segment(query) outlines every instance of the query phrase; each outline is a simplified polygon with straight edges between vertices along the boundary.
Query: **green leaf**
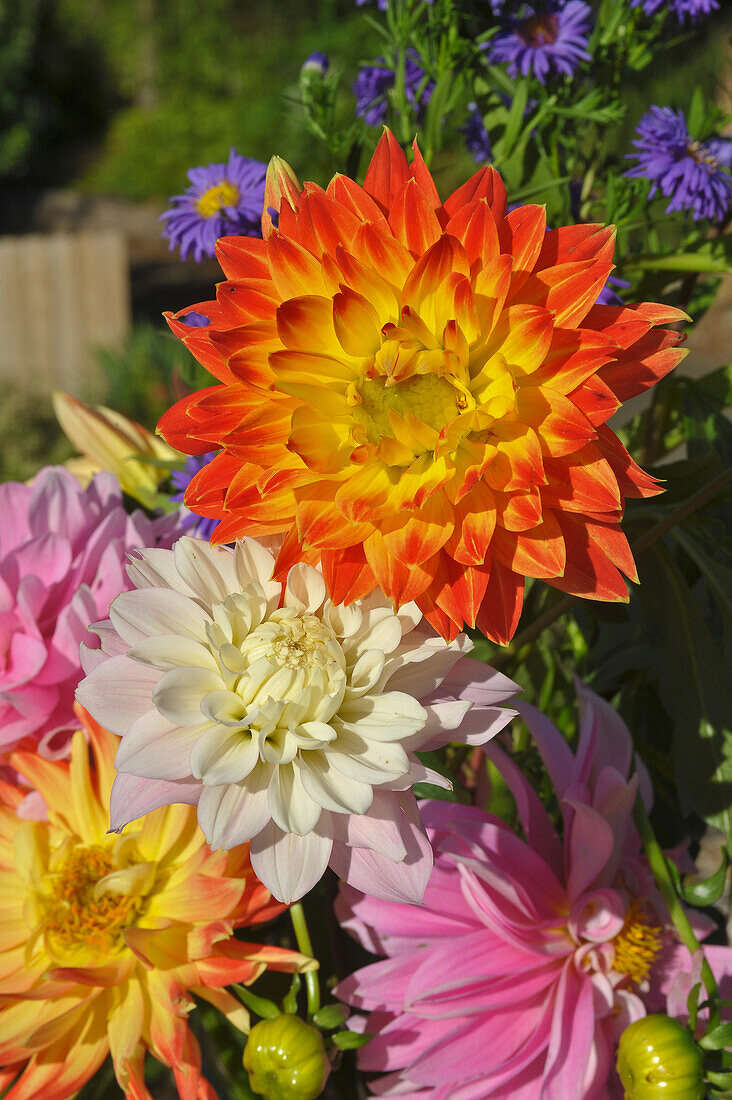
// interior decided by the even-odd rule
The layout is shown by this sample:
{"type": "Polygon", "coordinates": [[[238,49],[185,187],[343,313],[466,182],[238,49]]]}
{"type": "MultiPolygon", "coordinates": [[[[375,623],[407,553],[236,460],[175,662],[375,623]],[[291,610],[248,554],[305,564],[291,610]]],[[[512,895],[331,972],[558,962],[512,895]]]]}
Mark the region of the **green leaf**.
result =
{"type": "Polygon", "coordinates": [[[706,112],[705,98],[701,87],[697,85],[694,90],[687,116],[687,124],[690,135],[697,140],[701,139],[706,112]]]}
{"type": "Polygon", "coordinates": [[[511,105],[505,131],[503,137],[503,156],[509,157],[523,128],[524,116],[528,101],[528,82],[524,81],[518,85],[516,93],[511,105]]]}
{"type": "Polygon", "coordinates": [[[686,273],[696,273],[727,274],[732,272],[732,266],[725,257],[706,254],[702,252],[681,252],[670,255],[647,256],[639,259],[633,258],[624,261],[624,270],[675,271],[686,273]]]}
{"type": "Polygon", "coordinates": [[[722,858],[719,869],[706,879],[698,882],[690,882],[686,879],[682,880],[679,891],[680,896],[687,904],[700,907],[713,905],[721,898],[725,888],[729,858],[725,849],[721,849],[722,858]]]}
{"type": "Polygon", "coordinates": [[[664,708],[673,722],[673,755],[677,785],[683,814],[697,813],[724,831],[728,845],[732,842],[732,717],[729,712],[728,678],[725,662],[704,618],[681,573],[664,546],[657,543],[646,556],[653,561],[652,593],[646,587],[645,580],[651,577],[650,569],[644,569],[644,604],[661,635],[658,639],[660,658],[658,672],[659,688],[664,708]]]}
{"type": "Polygon", "coordinates": [[[314,1024],[318,1027],[324,1030],[329,1030],[337,1028],[341,1026],[348,1014],[348,1010],[343,1005],[337,1004],[330,1004],[325,1006],[315,1013],[312,1019],[314,1024]]]}
{"type": "Polygon", "coordinates": [[[250,992],[250,990],[243,986],[235,983],[232,987],[239,998],[245,1006],[258,1015],[267,1019],[271,1019],[275,1018],[281,1014],[280,1008],[271,1000],[258,996],[250,992]]]}
{"type": "Polygon", "coordinates": [[[698,1041],[700,1046],[706,1050],[718,1050],[729,1049],[732,1045],[732,1022],[727,1022],[719,1025],[708,1032],[698,1041]]]}
{"type": "Polygon", "coordinates": [[[343,1051],[359,1049],[368,1043],[372,1037],[370,1034],[361,1034],[349,1031],[341,1031],[332,1036],[332,1042],[339,1050],[343,1051]]]}

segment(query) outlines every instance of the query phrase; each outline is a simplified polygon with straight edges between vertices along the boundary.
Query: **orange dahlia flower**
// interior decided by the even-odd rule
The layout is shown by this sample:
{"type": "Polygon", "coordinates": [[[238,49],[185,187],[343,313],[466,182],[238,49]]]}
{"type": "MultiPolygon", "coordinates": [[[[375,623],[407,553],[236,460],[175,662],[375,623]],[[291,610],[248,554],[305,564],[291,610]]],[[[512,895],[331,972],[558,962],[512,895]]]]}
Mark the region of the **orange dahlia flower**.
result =
{"type": "Polygon", "coordinates": [[[128,1099],[153,1100],[144,1083],[145,1050],[172,1069],[182,1100],[209,1100],[216,1095],[201,1073],[200,1049],[187,1023],[193,994],[212,1003],[242,1030],[248,1031],[248,1013],[223,987],[232,982],[252,983],[267,967],[292,970],[315,965],[302,954],[234,939],[234,928],[267,920],[284,909],[254,877],[245,844],[231,852],[211,853],[197,825],[195,807],[176,805],[153,811],[119,836],[107,834],[109,793],[114,775],[113,761],[119,740],[78,711],[90,739],[96,770],[90,770],[88,746],[82,731],[74,735],[70,762],[50,762],[29,751],[11,754],[10,763],[37,789],[46,804],[47,820],[31,820],[17,810],[27,792],[0,781],[0,1089],[10,1086],[3,1100],[60,1100],[75,1093],[96,1071],[111,1051],[118,1082],[128,1099]]]}
{"type": "Polygon", "coordinates": [[[436,629],[450,640],[466,622],[502,643],[512,636],[520,614],[525,577],[541,578],[564,591],[601,600],[628,599],[622,573],[636,580],[633,558],[619,524],[626,496],[649,496],[659,491],[605,424],[622,401],[651,386],[681,359],[680,334],[655,327],[685,317],[676,308],[647,304],[625,308],[594,304],[612,269],[614,229],[580,224],[547,232],[544,207],[528,204],[506,214],[506,191],[497,171],[485,166],[443,202],[416,146],[411,166],[388,130],[378,146],[362,187],[338,174],[325,190],[309,183],[301,193],[283,175],[278,229],[265,218],[266,239],[222,238],[217,249],[227,280],[218,286],[216,300],[194,306],[211,324],[193,329],[171,315],[171,327],[220,383],[180,401],[161,419],[160,430],[170,444],[188,453],[222,450],[191,482],[185,501],[196,513],[220,519],[213,541],[227,542],[241,535],[285,534],[276,576],[283,576],[294,561],[320,562],[333,601],[349,603],[379,586],[397,606],[413,599],[436,629]]]}

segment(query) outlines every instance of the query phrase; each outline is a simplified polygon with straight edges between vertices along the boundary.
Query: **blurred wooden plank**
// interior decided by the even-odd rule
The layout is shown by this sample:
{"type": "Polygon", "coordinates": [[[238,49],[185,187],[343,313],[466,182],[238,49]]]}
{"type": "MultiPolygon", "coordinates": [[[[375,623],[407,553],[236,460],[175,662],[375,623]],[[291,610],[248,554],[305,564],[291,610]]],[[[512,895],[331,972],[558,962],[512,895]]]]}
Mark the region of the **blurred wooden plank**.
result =
{"type": "Polygon", "coordinates": [[[127,248],[124,236],[115,229],[0,238],[0,297],[3,313],[3,334],[0,340],[0,378],[22,391],[46,394],[58,387],[87,398],[101,393],[104,384],[94,352],[101,347],[120,348],[130,329],[130,292],[127,248]]]}

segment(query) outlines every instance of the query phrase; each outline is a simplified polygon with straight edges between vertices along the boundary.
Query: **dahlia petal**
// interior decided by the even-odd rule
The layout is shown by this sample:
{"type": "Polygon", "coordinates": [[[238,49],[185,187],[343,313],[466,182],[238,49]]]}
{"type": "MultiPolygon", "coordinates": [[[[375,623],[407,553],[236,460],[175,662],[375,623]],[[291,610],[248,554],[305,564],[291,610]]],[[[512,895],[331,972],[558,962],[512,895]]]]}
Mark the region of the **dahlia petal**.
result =
{"type": "Polygon", "coordinates": [[[555,1000],[555,1008],[550,1041],[544,1070],[543,1085],[547,1100],[581,1100],[584,1095],[584,1082],[595,1030],[595,1019],[592,984],[574,976],[572,965],[568,964],[565,968],[555,1000]]]}
{"type": "Polygon", "coordinates": [[[446,212],[450,217],[466,203],[483,198],[487,201],[497,223],[503,218],[506,212],[507,199],[505,186],[498,172],[491,166],[486,166],[479,169],[462,185],[453,192],[445,201],[443,205],[446,212]]]}
{"type": "Polygon", "coordinates": [[[359,783],[347,778],[331,766],[327,754],[313,753],[304,753],[301,759],[300,774],[304,790],[317,805],[338,815],[363,815],[368,813],[373,800],[373,790],[369,784],[359,783]]]}
{"type": "Polygon", "coordinates": [[[414,698],[401,692],[392,691],[384,694],[346,699],[339,709],[338,726],[370,742],[388,743],[392,741],[400,741],[423,728],[427,718],[427,712],[414,698]]]}
{"type": "MultiPolygon", "coordinates": [[[[188,726],[198,726],[203,718],[201,703],[204,696],[219,689],[221,684],[220,674],[207,669],[197,668],[175,668],[163,674],[153,687],[152,699],[159,712],[175,725],[188,726]]],[[[81,704],[86,705],[82,697],[81,704]]]]}
{"type": "Polygon", "coordinates": [[[273,766],[260,763],[247,776],[246,784],[240,784],[203,788],[198,799],[198,820],[205,837],[213,849],[223,848],[228,850],[248,841],[265,827],[271,818],[268,797],[268,792],[273,766]]]}
{"type": "Polygon", "coordinates": [[[491,565],[490,575],[486,593],[476,619],[476,627],[491,640],[499,644],[507,644],[515,632],[521,613],[523,603],[524,579],[498,561],[493,561],[491,565]]]}
{"type": "Polygon", "coordinates": [[[304,786],[299,762],[295,760],[289,765],[280,765],[274,772],[270,783],[268,795],[269,805],[273,821],[286,833],[296,833],[301,836],[306,836],[315,828],[322,815],[322,807],[313,799],[304,786]]]}
{"type": "Polygon", "coordinates": [[[441,237],[441,228],[432,204],[417,183],[412,179],[407,181],[394,198],[389,215],[389,224],[397,239],[416,256],[420,256],[441,237]]]}
{"type": "Polygon", "coordinates": [[[160,676],[157,670],[147,668],[123,656],[111,657],[93,670],[78,686],[75,697],[100,725],[114,733],[121,735],[138,719],[150,709],[150,696],[160,676]],[[109,690],[109,682],[115,682],[115,690],[113,694],[109,690]]]}
{"type": "Polygon", "coordinates": [[[410,822],[401,824],[400,832],[405,842],[406,852],[405,858],[398,862],[390,860],[379,850],[347,847],[335,840],[330,862],[333,869],[343,880],[355,888],[369,893],[372,897],[389,901],[404,902],[417,904],[422,901],[433,864],[432,848],[422,830],[417,826],[410,822]]]}
{"type": "Polygon", "coordinates": [[[277,899],[287,904],[292,904],[310,890],[321,878],[328,864],[333,843],[330,831],[330,823],[326,815],[322,815],[315,831],[305,836],[283,832],[272,822],[251,840],[251,862],[256,875],[277,899]]]}
{"type": "Polygon", "coordinates": [[[193,805],[197,803],[201,790],[200,783],[193,781],[176,781],[144,779],[127,773],[118,773],[113,784],[110,802],[110,831],[118,832],[127,824],[163,806],[178,803],[193,805]]]}
{"type": "Polygon", "coordinates": [[[313,294],[322,295],[326,289],[323,280],[322,268],[314,256],[301,245],[279,234],[272,234],[266,253],[266,261],[274,284],[281,300],[313,294]]]}
{"type": "Polygon", "coordinates": [[[523,576],[538,577],[545,579],[555,579],[564,575],[567,561],[565,541],[559,524],[551,511],[546,510],[541,524],[527,532],[512,532],[499,527],[494,534],[492,545],[495,553],[508,568],[523,576]]]}
{"type": "Polygon", "coordinates": [[[366,173],[363,186],[364,191],[376,201],[380,208],[388,213],[393,199],[409,178],[409,172],[405,154],[391,131],[386,129],[379,141],[366,173]]]}
{"type": "Polygon", "coordinates": [[[510,211],[499,224],[498,231],[502,251],[513,256],[513,270],[510,295],[514,298],[534,268],[543,247],[546,231],[546,209],[542,206],[528,204],[510,211]]]}
{"type": "Polygon", "coordinates": [[[110,608],[110,619],[117,633],[130,645],[161,634],[188,636],[203,643],[207,641],[206,626],[211,621],[209,615],[191,598],[181,592],[165,589],[146,589],[123,593],[114,600],[110,608]]]}

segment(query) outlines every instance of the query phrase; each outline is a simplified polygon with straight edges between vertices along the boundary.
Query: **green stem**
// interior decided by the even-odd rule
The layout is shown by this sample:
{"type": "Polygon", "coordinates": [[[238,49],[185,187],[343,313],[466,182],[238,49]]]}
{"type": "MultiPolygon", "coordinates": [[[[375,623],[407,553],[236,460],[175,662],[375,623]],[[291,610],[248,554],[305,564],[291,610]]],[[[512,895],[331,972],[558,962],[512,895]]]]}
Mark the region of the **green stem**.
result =
{"type": "MultiPolygon", "coordinates": [[[[301,902],[297,902],[290,907],[290,915],[296,939],[300,952],[311,957],[315,958],[303,908],[301,902]]],[[[315,970],[304,973],[307,999],[307,1009],[308,1019],[311,1019],[320,1008],[320,994],[318,972],[315,970]]]]}
{"type": "Polygon", "coordinates": [[[693,930],[676,890],[666,857],[659,844],[639,792],[636,800],[633,813],[635,822],[640,834],[643,846],[649,865],[666,904],[681,941],[687,948],[691,954],[701,950],[703,959],[701,970],[702,978],[710,1001],[718,1000],[719,993],[716,981],[700,944],[693,930]]]}

